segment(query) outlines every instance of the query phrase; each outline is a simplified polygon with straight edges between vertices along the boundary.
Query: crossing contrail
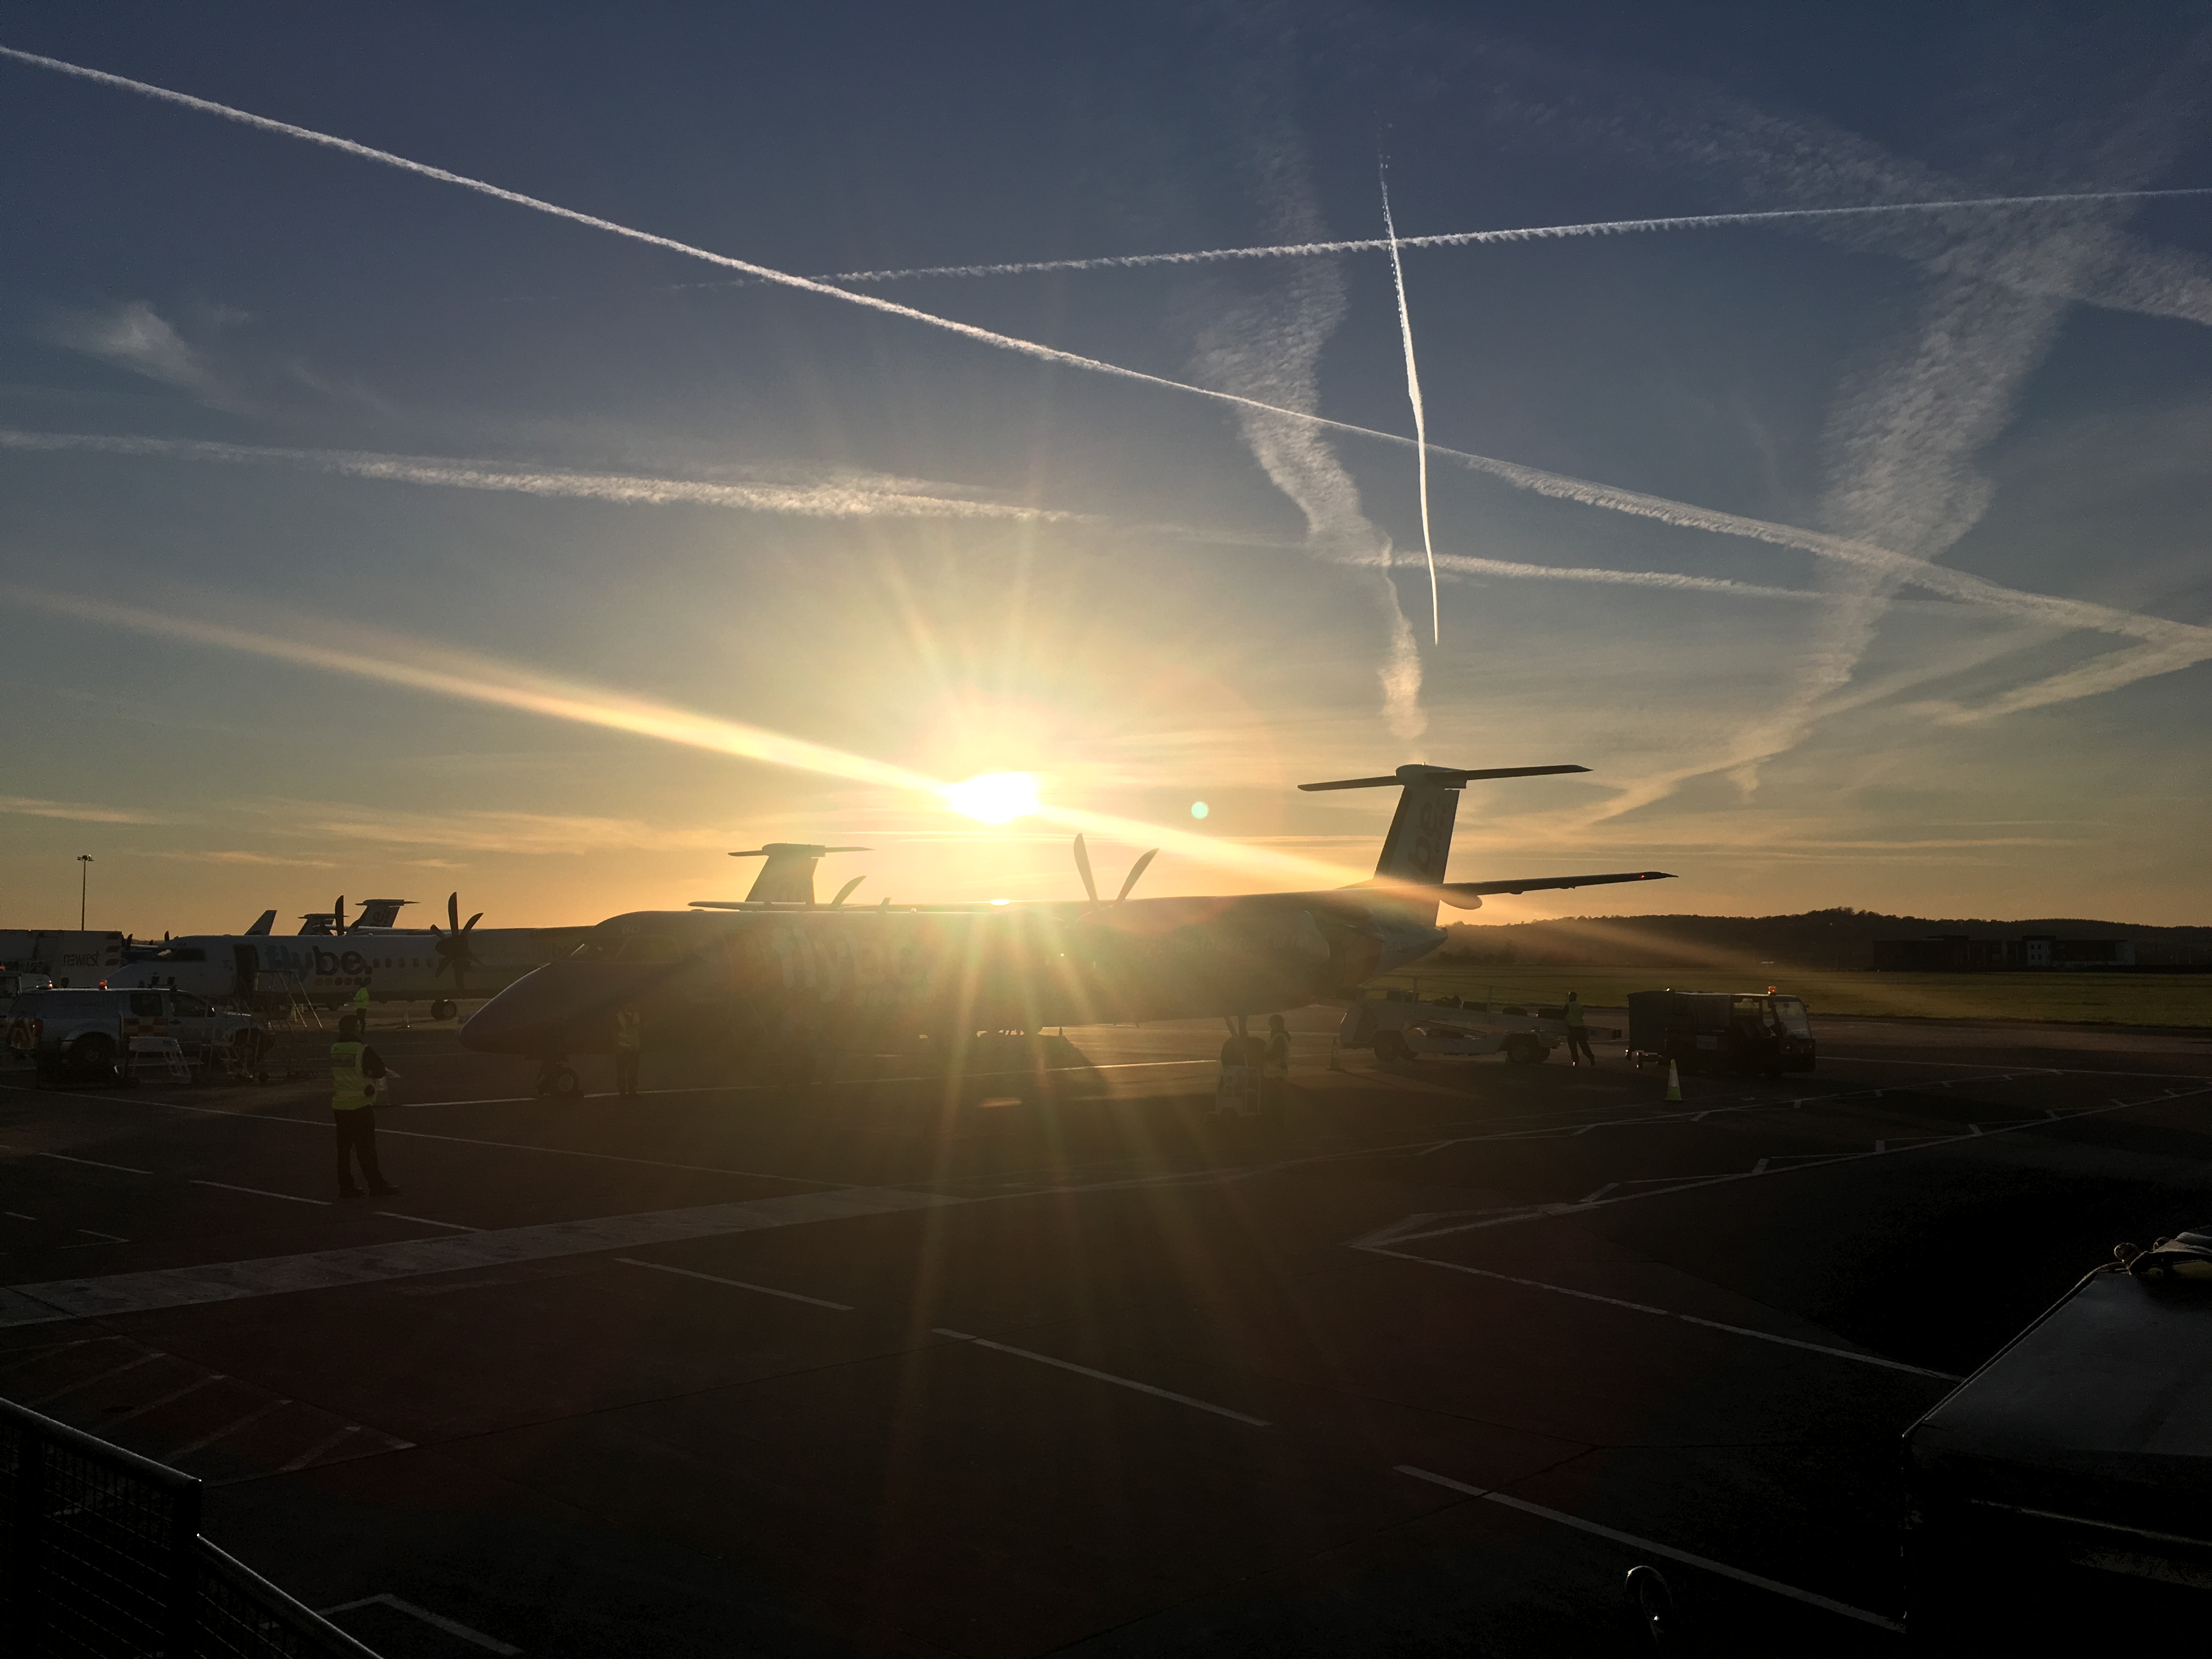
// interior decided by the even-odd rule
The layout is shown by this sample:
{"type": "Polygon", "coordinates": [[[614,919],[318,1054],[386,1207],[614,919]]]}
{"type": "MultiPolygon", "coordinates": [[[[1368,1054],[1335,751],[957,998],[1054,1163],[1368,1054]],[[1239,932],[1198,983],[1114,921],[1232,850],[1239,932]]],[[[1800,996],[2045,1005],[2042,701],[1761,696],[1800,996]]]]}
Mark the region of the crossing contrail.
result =
{"type": "Polygon", "coordinates": [[[1433,643],[1441,646],[1440,599],[1431,522],[1428,449],[1424,405],[1420,389],[1402,267],[1388,195],[1386,167],[1378,167],[1382,208],[1389,243],[1417,450],[1420,519],[1431,595],[1433,643]]]}
{"type": "MultiPolygon", "coordinates": [[[[2146,617],[2088,602],[2027,592],[1869,543],[1709,509],[1472,453],[1431,446],[1432,453],[1534,493],[1685,527],[1760,541],[1858,565],[1894,570],[1915,585],[1948,597],[2051,624],[2129,636],[2166,649],[2122,653],[2130,679],[2162,672],[2212,656],[2212,629],[2146,617]]],[[[316,144],[760,279],[918,323],[1031,359],[1103,374],[1388,443],[1413,447],[1413,439],[1110,363],[688,245],[343,138],[65,61],[0,46],[2,57],[316,144]]],[[[1788,210],[1753,216],[1704,216],[1713,223],[1887,209],[1788,210]]],[[[2100,677],[2075,682],[2101,692],[2128,680],[2100,677]]],[[[2085,197],[2011,198],[2021,204],[2085,197]]],[[[1346,245],[1308,244],[1315,251],[1339,251],[1346,245]]],[[[1512,239],[1509,233],[1472,233],[1472,236],[1512,239]]],[[[2100,194],[2150,197],[2165,192],[2137,191],[2100,194]]]]}
{"type": "Polygon", "coordinates": [[[0,428],[0,450],[94,453],[224,464],[291,465],[334,476],[641,505],[690,504],[817,518],[899,517],[1013,520],[1024,521],[1088,522],[1087,514],[926,494],[906,486],[913,481],[848,479],[817,483],[723,483],[519,466],[483,460],[244,445],[215,441],[0,428]]]}
{"type": "Polygon", "coordinates": [[[1365,239],[1065,259],[845,271],[825,274],[817,280],[842,283],[877,283],[937,277],[958,278],[1117,270],[1415,249],[1508,244],[1880,216],[2197,197],[2212,193],[2212,186],[1971,198],[1856,205],[1651,217],[1481,230],[1395,238],[1365,239]]]}

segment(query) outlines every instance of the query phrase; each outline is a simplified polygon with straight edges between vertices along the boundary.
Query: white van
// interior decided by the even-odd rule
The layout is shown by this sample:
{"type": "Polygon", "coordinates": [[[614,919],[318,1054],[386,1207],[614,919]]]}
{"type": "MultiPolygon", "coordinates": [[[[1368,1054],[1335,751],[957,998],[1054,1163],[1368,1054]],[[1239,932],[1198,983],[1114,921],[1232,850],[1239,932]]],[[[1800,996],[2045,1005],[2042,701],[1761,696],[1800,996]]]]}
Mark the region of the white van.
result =
{"type": "Polygon", "coordinates": [[[9,1006],[5,1042],[11,1054],[33,1062],[40,1085],[69,1081],[111,1083],[130,1075],[136,1039],[173,1040],[185,1057],[205,1063],[224,1060],[248,1072],[256,1071],[269,1041],[265,1025],[247,1014],[216,1011],[198,996],[165,990],[46,988],[20,992],[9,1006]]]}

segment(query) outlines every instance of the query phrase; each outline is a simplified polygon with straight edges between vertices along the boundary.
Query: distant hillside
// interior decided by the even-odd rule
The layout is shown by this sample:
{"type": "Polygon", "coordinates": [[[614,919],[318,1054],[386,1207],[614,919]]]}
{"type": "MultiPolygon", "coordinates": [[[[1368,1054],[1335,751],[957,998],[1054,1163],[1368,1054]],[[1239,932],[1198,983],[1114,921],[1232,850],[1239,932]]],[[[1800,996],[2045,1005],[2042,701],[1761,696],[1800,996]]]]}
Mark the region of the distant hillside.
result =
{"type": "Polygon", "coordinates": [[[2025,934],[2049,934],[2063,939],[2125,939],[2134,942],[2139,965],[2212,964],[2212,927],[2152,927],[2069,918],[2003,921],[1914,918],[1844,908],[1796,915],[1753,917],[1686,915],[1583,917],[1503,925],[1461,923],[1449,926],[1442,957],[1470,963],[1752,969],[1767,963],[1784,969],[1832,970],[1871,968],[1873,940],[1963,933],[1977,939],[2014,939],[2025,934]]]}

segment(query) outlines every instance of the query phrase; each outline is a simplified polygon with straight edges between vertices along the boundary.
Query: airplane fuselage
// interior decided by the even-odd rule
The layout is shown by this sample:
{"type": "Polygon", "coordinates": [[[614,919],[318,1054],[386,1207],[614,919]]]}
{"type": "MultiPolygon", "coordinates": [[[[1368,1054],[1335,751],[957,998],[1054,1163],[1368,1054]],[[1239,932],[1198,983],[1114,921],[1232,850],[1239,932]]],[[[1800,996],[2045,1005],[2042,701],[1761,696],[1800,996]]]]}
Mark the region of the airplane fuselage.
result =
{"type": "Polygon", "coordinates": [[[574,953],[530,973],[476,1013],[462,1028],[463,1044],[475,1049],[550,1057],[608,1049],[617,1010],[627,1003],[639,1009],[649,1048],[844,1047],[1053,1026],[1267,1012],[1349,995],[1365,979],[1428,954],[1443,938],[1428,906],[1345,891],[975,907],[842,909],[793,906],[742,911],[638,912],[614,917],[590,931],[574,953]]]}
{"type": "Polygon", "coordinates": [[[302,996],[314,1001],[343,1001],[366,988],[373,1001],[429,1001],[457,996],[488,996],[514,983],[574,943],[579,929],[477,929],[469,935],[470,958],[458,993],[453,967],[439,950],[440,936],[430,932],[357,930],[343,934],[180,936],[139,951],[101,975],[112,987],[162,986],[219,1001],[302,996]]]}

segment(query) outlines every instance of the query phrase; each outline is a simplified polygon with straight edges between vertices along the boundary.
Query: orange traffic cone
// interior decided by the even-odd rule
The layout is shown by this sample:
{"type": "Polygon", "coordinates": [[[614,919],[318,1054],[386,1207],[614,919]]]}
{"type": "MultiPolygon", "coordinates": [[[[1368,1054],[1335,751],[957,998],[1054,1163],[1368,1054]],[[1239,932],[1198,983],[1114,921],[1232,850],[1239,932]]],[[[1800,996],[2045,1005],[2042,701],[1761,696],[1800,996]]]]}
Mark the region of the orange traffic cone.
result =
{"type": "Polygon", "coordinates": [[[1327,1067],[1329,1071],[1340,1073],[1344,1070],[1340,1056],[1340,1040],[1333,1036],[1327,1067]]]}
{"type": "Polygon", "coordinates": [[[1671,1058],[1669,1063],[1667,1090],[1665,1097],[1666,1101],[1674,1103],[1681,1102],[1683,1098],[1677,1065],[1671,1058]]]}

